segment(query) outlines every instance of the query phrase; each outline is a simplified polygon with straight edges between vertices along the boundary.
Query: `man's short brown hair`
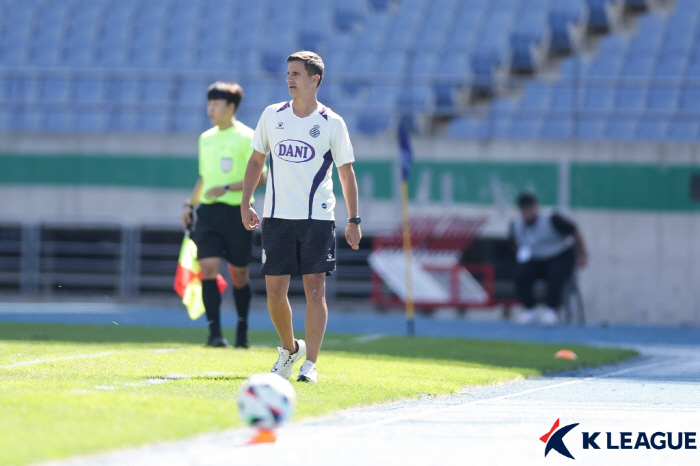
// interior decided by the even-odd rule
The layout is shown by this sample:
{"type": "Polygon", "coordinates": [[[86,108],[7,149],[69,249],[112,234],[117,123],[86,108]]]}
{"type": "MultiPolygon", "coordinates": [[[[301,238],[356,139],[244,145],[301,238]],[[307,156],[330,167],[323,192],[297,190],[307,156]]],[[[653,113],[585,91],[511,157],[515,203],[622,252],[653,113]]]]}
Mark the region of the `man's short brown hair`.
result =
{"type": "Polygon", "coordinates": [[[324,63],[319,55],[310,51],[300,51],[290,55],[287,59],[287,63],[294,61],[300,61],[304,62],[305,68],[309,76],[313,76],[317,73],[320,77],[316,87],[320,86],[323,79],[324,69],[324,63]]]}
{"type": "Polygon", "coordinates": [[[209,86],[208,89],[207,96],[208,100],[226,100],[228,104],[234,103],[235,107],[234,112],[237,110],[240,103],[244,96],[243,88],[237,82],[225,82],[217,81],[209,86]]]}

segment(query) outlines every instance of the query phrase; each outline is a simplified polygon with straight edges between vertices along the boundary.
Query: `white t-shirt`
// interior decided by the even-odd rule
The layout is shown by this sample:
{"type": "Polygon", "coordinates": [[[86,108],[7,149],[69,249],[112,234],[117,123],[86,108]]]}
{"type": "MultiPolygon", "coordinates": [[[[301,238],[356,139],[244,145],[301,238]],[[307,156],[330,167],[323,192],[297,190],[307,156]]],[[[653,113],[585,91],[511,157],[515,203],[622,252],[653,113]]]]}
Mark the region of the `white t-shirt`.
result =
{"type": "Polygon", "coordinates": [[[354,154],[345,123],[341,117],[320,103],[317,108],[309,117],[301,118],[295,115],[292,108],[292,101],[269,105],[263,113],[259,121],[251,144],[252,148],[261,153],[270,155],[269,172],[267,182],[263,218],[334,220],[335,197],[333,193],[332,168],[333,163],[338,166],[354,162],[354,154]]]}

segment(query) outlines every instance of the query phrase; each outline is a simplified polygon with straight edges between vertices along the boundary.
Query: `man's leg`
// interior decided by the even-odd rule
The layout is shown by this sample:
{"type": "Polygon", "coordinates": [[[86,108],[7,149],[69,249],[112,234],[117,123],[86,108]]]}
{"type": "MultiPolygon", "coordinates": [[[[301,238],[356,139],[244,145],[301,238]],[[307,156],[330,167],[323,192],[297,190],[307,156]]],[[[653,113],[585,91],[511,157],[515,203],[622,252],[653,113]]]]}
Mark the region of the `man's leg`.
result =
{"type": "Polygon", "coordinates": [[[547,261],[547,268],[546,275],[547,287],[546,306],[557,313],[561,305],[563,289],[565,285],[571,277],[575,266],[575,255],[572,251],[568,251],[560,255],[547,261]]]}
{"type": "Polygon", "coordinates": [[[210,334],[210,342],[216,339],[221,339],[222,337],[220,308],[221,304],[221,296],[216,282],[216,278],[219,272],[220,258],[216,257],[210,257],[198,260],[202,274],[202,297],[208,322],[210,334]]]}
{"type": "Polygon", "coordinates": [[[288,298],[288,292],[290,280],[290,275],[285,275],[279,276],[265,275],[268,300],[268,310],[273,323],[281,340],[283,348],[287,350],[291,353],[295,353],[297,349],[293,331],[292,316],[292,310],[288,298]]]}
{"type": "Polygon", "coordinates": [[[248,317],[252,296],[252,292],[249,283],[249,272],[248,267],[239,267],[229,264],[229,271],[232,282],[233,294],[235,304],[238,317],[237,330],[235,347],[249,347],[247,332],[248,332],[248,317]]]}
{"type": "Polygon", "coordinates": [[[328,318],[328,312],[325,294],[325,273],[303,275],[303,282],[307,303],[307,308],[305,321],[306,339],[307,359],[315,363],[317,360],[324,336],[328,318]]]}
{"type": "Polygon", "coordinates": [[[537,278],[537,264],[532,261],[520,264],[516,273],[515,281],[518,298],[522,303],[526,309],[534,309],[535,305],[535,300],[533,292],[533,285],[537,278]]]}

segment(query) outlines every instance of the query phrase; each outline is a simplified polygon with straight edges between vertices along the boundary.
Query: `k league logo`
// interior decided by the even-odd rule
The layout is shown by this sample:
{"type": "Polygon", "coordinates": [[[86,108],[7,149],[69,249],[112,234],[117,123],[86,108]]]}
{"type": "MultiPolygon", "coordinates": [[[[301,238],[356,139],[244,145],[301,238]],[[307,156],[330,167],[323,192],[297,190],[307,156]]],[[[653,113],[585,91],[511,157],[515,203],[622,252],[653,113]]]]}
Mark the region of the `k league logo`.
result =
{"type": "MultiPolygon", "coordinates": [[[[625,432],[581,432],[583,450],[596,450],[600,451],[607,450],[698,450],[696,443],[697,432],[634,432],[630,430],[625,432]]],[[[560,419],[557,419],[548,433],[539,438],[545,445],[545,458],[552,449],[569,459],[575,459],[564,443],[564,437],[573,429],[579,425],[579,423],[572,424],[559,428],[560,419]]]]}
{"type": "Polygon", "coordinates": [[[541,441],[546,444],[545,451],[545,458],[551,450],[555,450],[562,455],[571,459],[575,459],[569,451],[563,441],[564,436],[575,427],[579,425],[578,423],[568,425],[558,430],[560,420],[557,419],[548,433],[539,438],[541,441]]]}

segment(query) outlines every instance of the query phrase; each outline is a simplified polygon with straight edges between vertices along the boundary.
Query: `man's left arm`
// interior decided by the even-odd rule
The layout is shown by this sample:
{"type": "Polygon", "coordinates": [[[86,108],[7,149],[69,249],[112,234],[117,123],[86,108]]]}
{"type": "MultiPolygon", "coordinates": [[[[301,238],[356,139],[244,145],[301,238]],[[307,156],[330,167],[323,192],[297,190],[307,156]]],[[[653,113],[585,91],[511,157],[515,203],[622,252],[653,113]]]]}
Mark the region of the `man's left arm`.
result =
{"type": "MultiPolygon", "coordinates": [[[[338,173],[347,207],[349,218],[359,217],[359,200],[357,183],[355,174],[352,163],[347,163],[338,167],[338,173]]],[[[359,245],[362,235],[360,225],[352,223],[348,223],[345,232],[345,236],[348,243],[354,250],[359,249],[359,245]]]]}
{"type": "Polygon", "coordinates": [[[567,236],[570,235],[574,238],[574,244],[576,249],[577,259],[577,265],[580,267],[585,267],[588,261],[587,251],[583,237],[577,225],[571,221],[566,219],[558,214],[552,214],[552,224],[557,231],[567,236]]]}

